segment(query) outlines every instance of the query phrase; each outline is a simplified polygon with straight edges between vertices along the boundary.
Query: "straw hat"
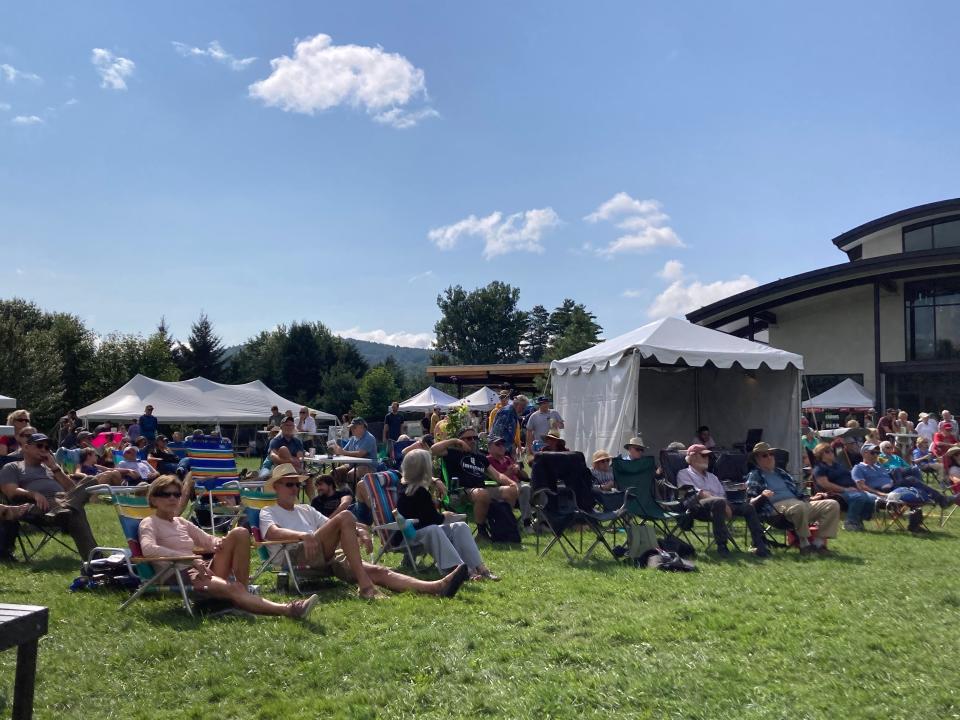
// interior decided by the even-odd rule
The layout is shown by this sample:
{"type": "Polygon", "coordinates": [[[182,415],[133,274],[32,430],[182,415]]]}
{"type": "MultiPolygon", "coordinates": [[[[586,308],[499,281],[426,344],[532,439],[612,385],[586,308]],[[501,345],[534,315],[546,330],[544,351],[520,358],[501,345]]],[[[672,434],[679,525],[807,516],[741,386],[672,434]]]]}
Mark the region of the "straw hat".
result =
{"type": "Polygon", "coordinates": [[[600,461],[613,459],[612,458],[608,451],[600,449],[594,452],[592,456],[592,462],[595,463],[600,461]]]}
{"type": "Polygon", "coordinates": [[[624,446],[624,449],[629,449],[629,447],[634,446],[645,450],[646,447],[641,437],[635,436],[630,439],[624,446]]]}
{"type": "Polygon", "coordinates": [[[292,464],[288,463],[284,463],[274,467],[269,478],[264,485],[264,491],[268,493],[274,492],[274,483],[279,480],[290,477],[292,477],[303,480],[305,476],[298,473],[292,464]]]}
{"type": "Polygon", "coordinates": [[[945,454],[948,456],[952,456],[956,454],[960,453],[960,446],[952,446],[947,450],[945,454]]]}
{"type": "Polygon", "coordinates": [[[748,457],[749,462],[754,462],[756,454],[763,452],[772,452],[779,449],[772,447],[767,443],[763,441],[756,443],[754,447],[748,457]]]}

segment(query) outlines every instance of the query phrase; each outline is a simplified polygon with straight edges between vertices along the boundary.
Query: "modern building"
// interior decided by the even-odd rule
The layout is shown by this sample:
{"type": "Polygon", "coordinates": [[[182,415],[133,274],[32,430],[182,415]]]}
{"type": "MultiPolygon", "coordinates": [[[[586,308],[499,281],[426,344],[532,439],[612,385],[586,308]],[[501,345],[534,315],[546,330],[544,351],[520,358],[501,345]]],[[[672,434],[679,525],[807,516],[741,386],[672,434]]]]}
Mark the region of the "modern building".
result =
{"type": "Polygon", "coordinates": [[[938,412],[942,407],[960,411],[960,197],[910,208],[865,223],[834,238],[832,243],[847,256],[847,262],[781,279],[722,300],[689,313],[686,318],[693,322],[804,355],[806,396],[815,395],[849,377],[876,394],[878,407],[895,406],[914,413],[923,410],[938,412]]]}

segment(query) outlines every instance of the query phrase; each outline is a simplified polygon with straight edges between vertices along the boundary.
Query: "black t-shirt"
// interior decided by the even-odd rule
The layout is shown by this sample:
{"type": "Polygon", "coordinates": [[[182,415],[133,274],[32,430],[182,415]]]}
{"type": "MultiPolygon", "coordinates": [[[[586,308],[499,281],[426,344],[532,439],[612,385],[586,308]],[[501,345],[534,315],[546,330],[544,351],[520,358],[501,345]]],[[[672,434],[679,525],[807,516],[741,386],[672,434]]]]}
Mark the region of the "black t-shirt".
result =
{"type": "Polygon", "coordinates": [[[401,414],[392,412],[385,415],[384,422],[388,429],[387,435],[389,439],[396,441],[401,434],[403,422],[401,414]]]}
{"type": "Polygon", "coordinates": [[[329,496],[316,495],[311,502],[311,506],[319,512],[328,517],[339,507],[342,498],[352,494],[346,491],[336,490],[329,496]]]}
{"type": "Polygon", "coordinates": [[[466,453],[453,449],[449,449],[444,457],[450,476],[459,478],[460,486],[471,488],[484,486],[489,463],[486,457],[477,453],[466,453]]]}
{"type": "Polygon", "coordinates": [[[814,469],[814,473],[815,477],[826,477],[829,482],[842,487],[855,487],[856,484],[852,478],[850,470],[835,462],[829,466],[824,463],[817,464],[814,469]]]}
{"type": "Polygon", "coordinates": [[[443,517],[436,509],[429,491],[420,486],[412,495],[407,495],[405,487],[401,486],[397,500],[397,509],[405,518],[419,521],[418,528],[422,528],[431,525],[439,525],[443,523],[443,517]]]}

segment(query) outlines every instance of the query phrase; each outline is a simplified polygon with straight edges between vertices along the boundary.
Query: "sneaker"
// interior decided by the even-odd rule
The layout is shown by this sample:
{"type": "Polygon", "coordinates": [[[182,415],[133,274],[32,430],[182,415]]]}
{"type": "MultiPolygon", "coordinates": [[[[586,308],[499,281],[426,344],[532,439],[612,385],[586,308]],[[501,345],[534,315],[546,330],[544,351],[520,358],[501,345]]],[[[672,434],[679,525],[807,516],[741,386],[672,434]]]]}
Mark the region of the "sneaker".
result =
{"type": "Polygon", "coordinates": [[[863,532],[865,529],[862,523],[854,522],[845,522],[842,528],[846,531],[855,532],[863,532]]]}
{"type": "Polygon", "coordinates": [[[723,557],[729,557],[730,551],[726,544],[717,544],[717,554],[723,557]]]}
{"type": "Polygon", "coordinates": [[[291,603],[293,610],[293,617],[303,620],[307,618],[318,600],[318,595],[314,594],[303,600],[298,600],[291,603]]]}
{"type": "Polygon", "coordinates": [[[763,545],[753,549],[753,553],[755,557],[762,558],[766,558],[771,556],[771,552],[767,546],[763,545]]]}
{"type": "Polygon", "coordinates": [[[478,540],[485,540],[490,541],[491,539],[489,529],[486,523],[477,525],[476,538],[478,540]]]}
{"type": "Polygon", "coordinates": [[[461,564],[456,570],[450,582],[439,594],[443,597],[450,598],[454,597],[462,585],[469,577],[469,570],[466,564],[461,564]]]}

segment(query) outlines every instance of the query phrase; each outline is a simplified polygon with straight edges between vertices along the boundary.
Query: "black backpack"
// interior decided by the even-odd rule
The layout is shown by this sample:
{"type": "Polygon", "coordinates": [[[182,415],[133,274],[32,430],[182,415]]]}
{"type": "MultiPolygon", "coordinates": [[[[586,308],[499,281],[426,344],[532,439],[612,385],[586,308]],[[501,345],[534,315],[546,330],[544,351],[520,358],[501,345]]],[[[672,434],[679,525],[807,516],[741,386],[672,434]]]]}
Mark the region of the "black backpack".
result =
{"type": "Polygon", "coordinates": [[[489,531],[490,537],[493,542],[514,543],[520,544],[521,538],[517,522],[510,504],[503,501],[492,501],[489,507],[486,521],[489,531]]]}

